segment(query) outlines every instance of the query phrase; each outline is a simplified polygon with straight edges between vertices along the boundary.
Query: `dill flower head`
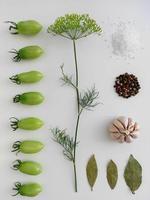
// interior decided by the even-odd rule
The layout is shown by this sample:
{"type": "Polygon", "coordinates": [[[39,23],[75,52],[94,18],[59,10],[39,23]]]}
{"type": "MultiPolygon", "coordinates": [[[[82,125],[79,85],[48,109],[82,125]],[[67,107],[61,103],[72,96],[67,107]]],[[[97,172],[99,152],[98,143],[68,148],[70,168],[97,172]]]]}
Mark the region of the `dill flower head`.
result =
{"type": "Polygon", "coordinates": [[[101,27],[97,24],[95,20],[90,18],[88,14],[81,14],[83,15],[77,14],[65,14],[67,15],[57,18],[53,25],[52,23],[48,28],[48,33],[54,34],[55,35],[59,35],[66,38],[73,40],[76,40],[90,35],[94,33],[100,34],[102,31],[101,27]]]}

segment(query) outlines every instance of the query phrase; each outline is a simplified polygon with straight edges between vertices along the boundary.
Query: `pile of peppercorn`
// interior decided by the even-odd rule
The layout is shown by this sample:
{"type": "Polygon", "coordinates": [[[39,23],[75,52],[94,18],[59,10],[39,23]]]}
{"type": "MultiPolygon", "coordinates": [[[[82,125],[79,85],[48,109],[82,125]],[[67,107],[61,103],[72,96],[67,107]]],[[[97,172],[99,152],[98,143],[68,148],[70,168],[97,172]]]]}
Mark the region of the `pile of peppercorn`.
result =
{"type": "Polygon", "coordinates": [[[132,96],[134,96],[139,93],[140,88],[141,88],[139,83],[138,80],[138,79],[135,75],[126,73],[124,74],[122,74],[117,77],[116,78],[115,84],[114,87],[118,95],[124,97],[124,98],[128,98],[132,96]]]}

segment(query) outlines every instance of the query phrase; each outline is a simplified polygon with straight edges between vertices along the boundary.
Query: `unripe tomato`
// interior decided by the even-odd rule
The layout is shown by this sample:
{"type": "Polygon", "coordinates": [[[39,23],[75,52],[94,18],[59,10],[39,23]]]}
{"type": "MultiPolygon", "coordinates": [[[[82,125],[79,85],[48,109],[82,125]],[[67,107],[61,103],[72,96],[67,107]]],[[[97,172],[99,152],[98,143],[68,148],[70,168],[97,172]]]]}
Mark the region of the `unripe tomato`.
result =
{"type": "Polygon", "coordinates": [[[20,182],[16,182],[15,185],[16,186],[12,189],[17,191],[17,193],[12,196],[17,196],[19,194],[22,196],[33,197],[37,196],[41,191],[42,193],[42,188],[40,184],[36,183],[31,183],[21,184],[20,182]]]}
{"type": "Polygon", "coordinates": [[[21,60],[27,60],[34,59],[40,57],[43,53],[44,52],[42,48],[40,46],[35,45],[31,46],[27,46],[22,48],[17,51],[18,50],[14,49],[8,52],[15,54],[17,54],[13,57],[13,61],[18,62],[21,60]]]}
{"type": "Polygon", "coordinates": [[[41,72],[37,71],[28,71],[30,72],[25,72],[18,74],[15,75],[11,77],[10,78],[11,81],[17,84],[26,84],[39,82],[43,77],[43,74],[41,72]]]}
{"type": "Polygon", "coordinates": [[[44,125],[44,122],[38,118],[32,117],[26,118],[19,120],[18,119],[13,117],[12,119],[11,117],[11,124],[10,124],[12,128],[14,131],[19,128],[21,129],[28,130],[36,130],[40,128],[44,125]]]}
{"type": "Polygon", "coordinates": [[[20,102],[20,103],[28,105],[36,105],[40,104],[44,101],[44,97],[41,93],[37,92],[26,92],[28,93],[24,93],[20,95],[16,95],[13,99],[13,102],[16,103],[20,102]]]}
{"type": "Polygon", "coordinates": [[[38,22],[34,20],[24,20],[26,21],[21,21],[17,23],[11,21],[7,21],[7,23],[10,23],[9,31],[10,30],[12,34],[16,34],[29,35],[35,35],[41,31],[42,27],[42,25],[38,22]]]}
{"type": "Polygon", "coordinates": [[[13,164],[13,168],[14,170],[18,170],[23,173],[25,174],[32,175],[40,175],[38,174],[42,173],[42,169],[41,165],[37,162],[33,161],[26,161],[16,160],[13,164]]]}
{"type": "Polygon", "coordinates": [[[24,154],[32,154],[40,152],[44,147],[44,144],[39,141],[29,140],[25,140],[23,141],[17,141],[13,144],[12,148],[12,152],[16,152],[18,153],[20,152],[24,154]]]}

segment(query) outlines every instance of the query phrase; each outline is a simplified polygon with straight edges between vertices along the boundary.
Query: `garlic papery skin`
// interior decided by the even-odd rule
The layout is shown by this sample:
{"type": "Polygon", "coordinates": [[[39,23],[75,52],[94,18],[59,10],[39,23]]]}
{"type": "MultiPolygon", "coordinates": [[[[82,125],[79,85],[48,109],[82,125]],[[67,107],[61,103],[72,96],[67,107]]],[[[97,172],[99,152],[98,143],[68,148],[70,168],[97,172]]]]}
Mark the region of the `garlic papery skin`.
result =
{"type": "Polygon", "coordinates": [[[120,116],[122,117],[119,117],[113,121],[109,128],[109,132],[113,140],[115,140],[119,142],[120,143],[125,143],[123,142],[129,143],[133,142],[134,139],[138,138],[140,130],[139,124],[136,122],[131,118],[120,116]]]}

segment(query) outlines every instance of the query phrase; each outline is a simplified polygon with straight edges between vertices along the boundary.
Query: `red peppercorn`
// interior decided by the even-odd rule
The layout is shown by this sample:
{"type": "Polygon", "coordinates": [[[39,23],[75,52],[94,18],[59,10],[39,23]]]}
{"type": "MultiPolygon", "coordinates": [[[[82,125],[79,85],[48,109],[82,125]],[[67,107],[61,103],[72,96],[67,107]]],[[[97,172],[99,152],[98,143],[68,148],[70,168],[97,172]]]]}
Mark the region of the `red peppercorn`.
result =
{"type": "Polygon", "coordinates": [[[139,93],[140,88],[141,89],[140,85],[138,81],[138,79],[135,75],[126,73],[124,74],[122,74],[117,77],[116,78],[115,84],[114,87],[116,91],[116,93],[120,96],[125,97],[123,98],[128,98],[132,96],[134,96],[139,93]]]}

